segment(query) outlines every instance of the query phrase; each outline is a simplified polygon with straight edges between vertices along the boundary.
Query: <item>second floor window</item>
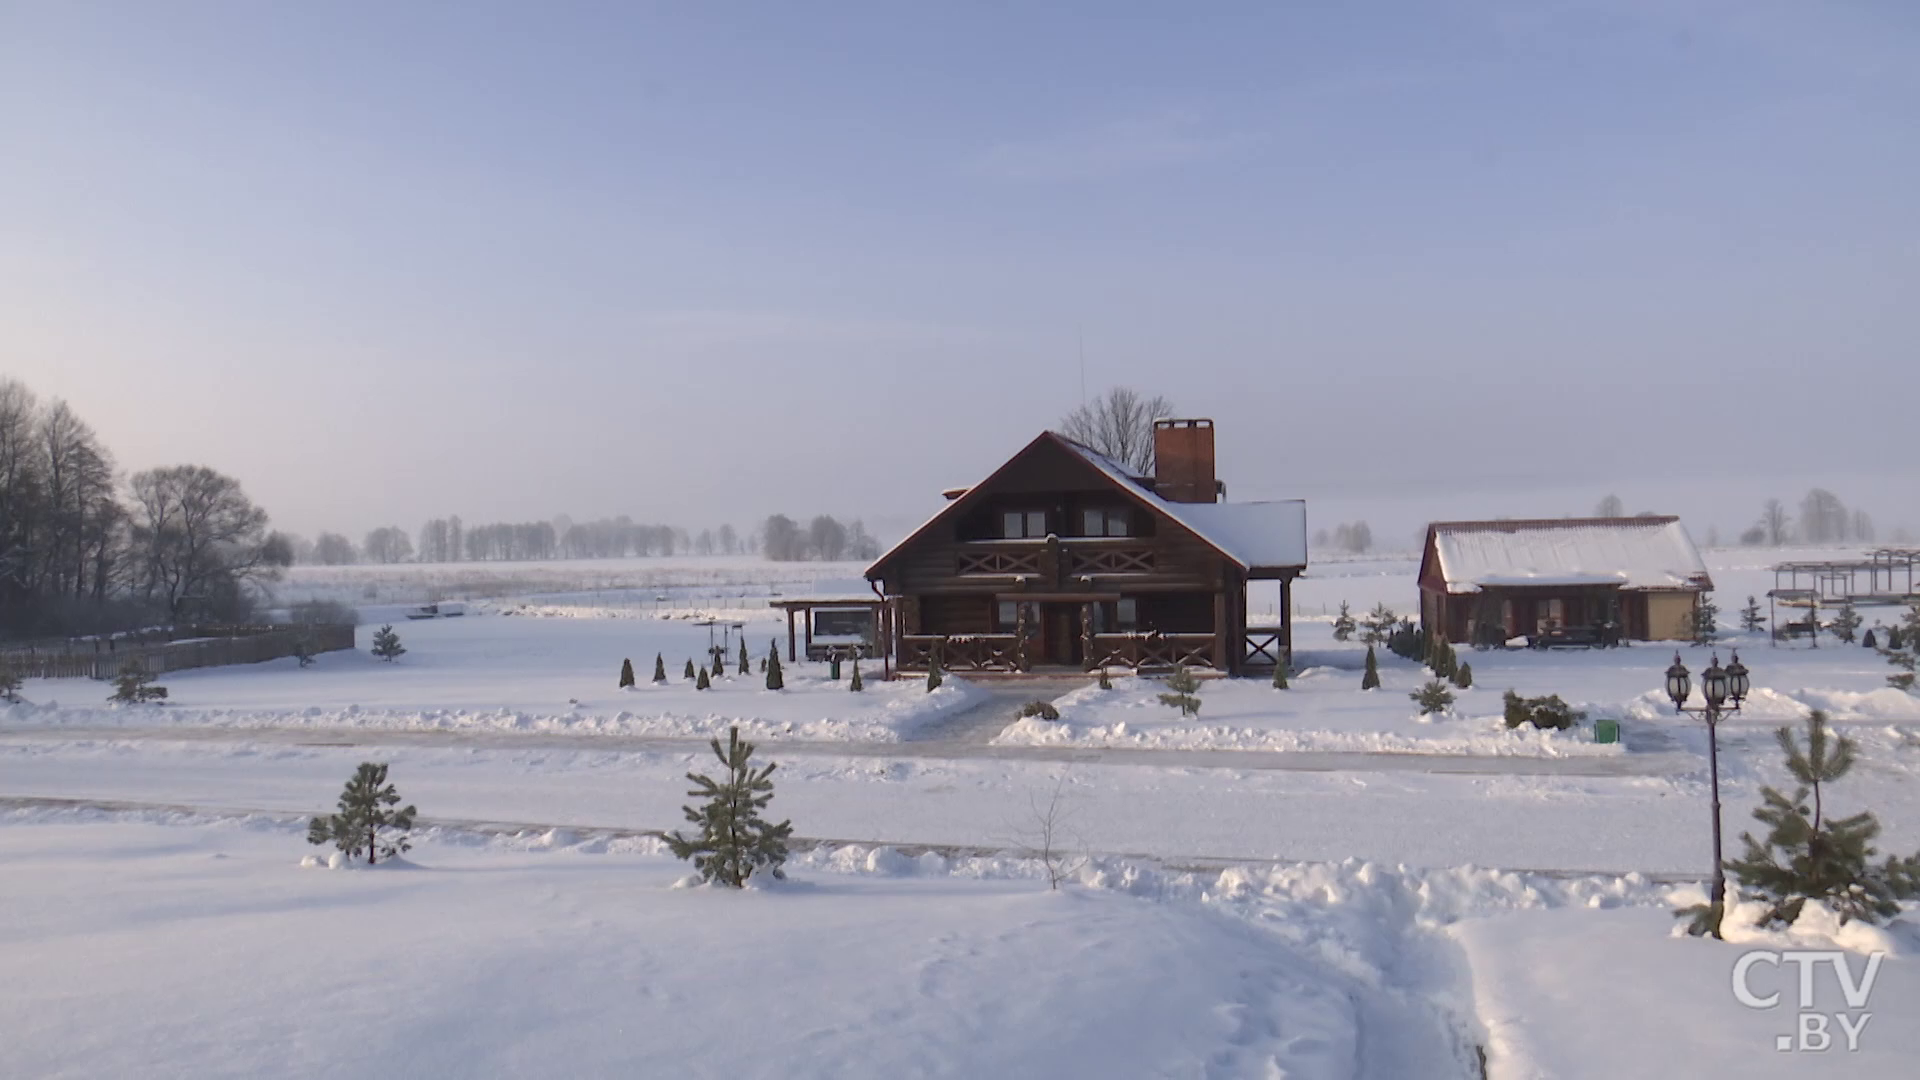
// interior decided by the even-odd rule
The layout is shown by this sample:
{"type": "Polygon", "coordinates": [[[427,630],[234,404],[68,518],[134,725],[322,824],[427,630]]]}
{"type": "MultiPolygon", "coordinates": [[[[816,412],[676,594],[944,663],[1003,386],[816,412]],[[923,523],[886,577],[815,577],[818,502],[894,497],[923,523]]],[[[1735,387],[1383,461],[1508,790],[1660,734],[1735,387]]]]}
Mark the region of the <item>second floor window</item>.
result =
{"type": "Polygon", "coordinates": [[[1028,511],[1013,510],[1004,512],[1002,516],[1002,538],[1043,538],[1048,534],[1045,512],[1036,510],[1028,511]]]}
{"type": "Polygon", "coordinates": [[[1089,537],[1124,537],[1132,535],[1130,527],[1130,515],[1126,510],[1113,508],[1090,508],[1083,511],[1081,535],[1089,537]]]}

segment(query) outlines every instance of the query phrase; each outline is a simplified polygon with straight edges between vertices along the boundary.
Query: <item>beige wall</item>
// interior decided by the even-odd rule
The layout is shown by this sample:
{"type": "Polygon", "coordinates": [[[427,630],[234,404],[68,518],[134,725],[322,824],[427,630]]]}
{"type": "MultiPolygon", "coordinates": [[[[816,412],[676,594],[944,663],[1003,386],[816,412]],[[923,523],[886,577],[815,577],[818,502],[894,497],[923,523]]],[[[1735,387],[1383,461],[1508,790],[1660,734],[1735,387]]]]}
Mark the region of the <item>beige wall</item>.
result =
{"type": "Polygon", "coordinates": [[[1693,636],[1693,616],[1697,599],[1696,593],[1647,593],[1649,640],[1691,640],[1693,636]]]}

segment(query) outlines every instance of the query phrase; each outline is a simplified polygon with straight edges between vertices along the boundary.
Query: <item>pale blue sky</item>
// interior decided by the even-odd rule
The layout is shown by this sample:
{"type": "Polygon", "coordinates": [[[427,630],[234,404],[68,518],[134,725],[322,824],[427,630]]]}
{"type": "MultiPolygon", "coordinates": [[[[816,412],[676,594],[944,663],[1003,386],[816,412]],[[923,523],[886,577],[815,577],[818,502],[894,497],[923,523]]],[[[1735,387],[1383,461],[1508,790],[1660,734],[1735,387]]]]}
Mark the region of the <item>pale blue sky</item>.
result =
{"type": "Polygon", "coordinates": [[[1136,5],[0,3],[0,371],[73,402],[132,468],[191,459],[237,474],[286,527],[349,531],[455,512],[470,520],[618,514],[694,525],[824,509],[888,521],[918,518],[940,487],[970,481],[1080,400],[1079,340],[1091,388],[1124,381],[1220,423],[1222,470],[1237,497],[1309,496],[1318,523],[1365,512],[1396,535],[1431,514],[1584,512],[1602,492],[1736,530],[1764,498],[1823,482],[1889,524],[1920,525],[1909,426],[1920,384],[1920,4],[1735,0],[1136,5]],[[1414,495],[1441,480],[1458,496],[1414,495]]]}

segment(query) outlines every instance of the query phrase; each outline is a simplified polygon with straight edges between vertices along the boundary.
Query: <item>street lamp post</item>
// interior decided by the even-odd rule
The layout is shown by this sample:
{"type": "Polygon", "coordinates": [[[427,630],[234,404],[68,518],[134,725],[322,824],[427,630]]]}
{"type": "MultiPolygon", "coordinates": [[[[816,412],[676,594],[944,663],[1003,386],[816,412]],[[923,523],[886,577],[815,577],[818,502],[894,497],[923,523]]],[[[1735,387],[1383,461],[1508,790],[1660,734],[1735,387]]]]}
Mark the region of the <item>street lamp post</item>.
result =
{"type": "Polygon", "coordinates": [[[1727,668],[1721,668],[1715,653],[1707,669],[1701,673],[1701,690],[1705,705],[1700,708],[1689,708],[1685,703],[1691,694],[1690,673],[1676,651],[1673,664],[1666,672],[1666,690],[1680,713],[1700,715],[1705,719],[1709,733],[1713,871],[1710,896],[1711,930],[1714,937],[1721,937],[1721,923],[1724,916],[1726,888],[1723,861],[1721,801],[1717,761],[1717,723],[1725,715],[1738,712],[1750,688],[1749,674],[1735,651],[1727,668]]]}

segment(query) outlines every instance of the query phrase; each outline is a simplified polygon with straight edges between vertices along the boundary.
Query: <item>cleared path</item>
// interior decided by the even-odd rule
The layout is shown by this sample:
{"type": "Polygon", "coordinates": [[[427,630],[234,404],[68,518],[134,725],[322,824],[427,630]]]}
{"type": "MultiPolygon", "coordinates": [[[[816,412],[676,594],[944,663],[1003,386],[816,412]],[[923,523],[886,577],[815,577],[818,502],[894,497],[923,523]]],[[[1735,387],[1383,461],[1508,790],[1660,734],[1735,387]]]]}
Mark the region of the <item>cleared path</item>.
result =
{"type": "MultiPolygon", "coordinates": [[[[1318,772],[1411,772],[1476,776],[1658,777],[1686,774],[1701,767],[1695,756],[1681,751],[1629,753],[1614,757],[1544,757],[1329,751],[1190,750],[1114,747],[995,746],[980,741],[977,734],[986,723],[1004,724],[1005,702],[994,701],[995,710],[981,714],[982,705],[960,712],[923,738],[898,742],[852,742],[763,739],[761,746],[780,755],[909,760],[1064,762],[1159,768],[1318,772]]],[[[95,741],[357,747],[396,746],[447,748],[531,749],[648,753],[701,752],[709,740],[699,737],[302,727],[296,728],[178,727],[63,727],[0,729],[0,740],[9,743],[63,743],[78,740],[95,741]]]]}

